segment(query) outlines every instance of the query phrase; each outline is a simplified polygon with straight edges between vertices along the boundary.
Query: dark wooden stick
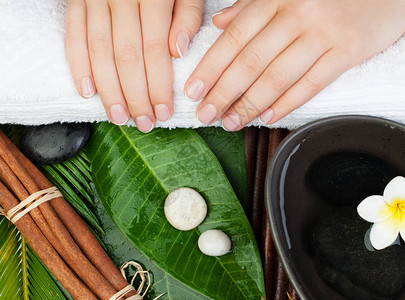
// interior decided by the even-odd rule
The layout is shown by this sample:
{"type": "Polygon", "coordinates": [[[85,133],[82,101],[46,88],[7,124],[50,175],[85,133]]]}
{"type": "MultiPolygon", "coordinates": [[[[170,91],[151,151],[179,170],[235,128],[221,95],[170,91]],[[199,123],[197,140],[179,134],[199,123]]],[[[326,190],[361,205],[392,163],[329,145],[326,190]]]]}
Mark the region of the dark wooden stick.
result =
{"type": "MultiPolygon", "coordinates": [[[[272,299],[279,300],[289,298],[287,293],[289,289],[289,281],[281,261],[276,252],[275,251],[274,269],[273,267],[274,272],[273,277],[273,295],[272,299]]],[[[282,129],[273,129],[270,134],[269,141],[269,153],[268,160],[270,160],[276,149],[286,135],[286,131],[282,129]]]]}
{"type": "Polygon", "coordinates": [[[245,144],[245,148],[247,164],[248,180],[248,210],[246,213],[250,223],[252,223],[253,209],[252,211],[253,196],[254,182],[255,166],[257,151],[257,145],[258,129],[254,127],[248,127],[244,128],[243,132],[245,144]]]}
{"type": "Polygon", "coordinates": [[[273,277],[273,273],[275,257],[275,249],[270,230],[270,226],[268,221],[267,214],[266,210],[264,208],[263,221],[263,226],[261,244],[261,250],[263,266],[264,271],[265,283],[266,295],[271,295],[272,291],[273,277]]]}
{"type": "Polygon", "coordinates": [[[271,129],[269,136],[269,140],[268,157],[268,162],[269,162],[276,149],[286,135],[286,131],[282,129],[271,129]]]}
{"type": "Polygon", "coordinates": [[[298,294],[297,293],[294,288],[292,284],[290,282],[288,294],[291,300],[299,300],[298,294]]]}
{"type": "MultiPolygon", "coordinates": [[[[62,198],[56,198],[49,202],[60,219],[80,248],[99,271],[117,291],[122,289],[128,285],[128,283],[121,274],[82,219],[80,217],[68,203],[62,198]]],[[[25,157],[13,143],[0,130],[0,137],[5,141],[7,146],[14,154],[24,167],[26,170],[30,170],[33,179],[41,190],[51,187],[53,186],[47,179],[35,166],[29,159],[25,157]]],[[[136,294],[133,292],[127,294],[126,298],[136,294]]]]}
{"type": "Polygon", "coordinates": [[[287,298],[287,293],[289,289],[289,281],[281,261],[279,257],[277,256],[275,260],[274,276],[273,287],[273,293],[271,299],[278,300],[286,300],[287,298]]]}
{"type": "MultiPolygon", "coordinates": [[[[61,246],[65,248],[66,257],[63,258],[68,264],[87,286],[99,297],[107,300],[117,292],[117,291],[93,265],[87,258],[75,242],[70,234],[64,225],[55,213],[49,203],[45,202],[38,207],[42,213],[55,237],[59,240],[61,246]]],[[[21,160],[17,159],[14,154],[20,151],[16,148],[14,149],[9,147],[6,142],[7,138],[4,136],[0,136],[0,155],[4,160],[12,171],[25,187],[30,194],[37,192],[44,188],[38,186],[31,176],[35,177],[32,169],[24,168],[21,164],[21,160]]]]}
{"type": "MultiPolygon", "coordinates": [[[[274,271],[275,266],[275,262],[277,255],[276,250],[274,246],[267,214],[265,205],[262,210],[265,212],[263,216],[263,226],[262,245],[261,249],[263,254],[263,260],[265,276],[266,294],[271,295],[276,292],[277,287],[272,284],[276,282],[276,275],[274,271]]],[[[268,150],[267,163],[269,162],[277,147],[285,136],[284,130],[280,129],[271,129],[268,137],[269,141],[268,146],[268,150]]]]}
{"type": "MultiPolygon", "coordinates": [[[[27,242],[40,259],[49,270],[57,279],[74,299],[85,300],[96,300],[97,298],[75,275],[60,257],[29,215],[27,214],[18,220],[15,224],[18,229],[27,242]]],[[[3,208],[8,211],[20,203],[0,181],[0,203],[3,208]]]]}
{"type": "Polygon", "coordinates": [[[257,146],[257,150],[256,165],[254,179],[253,199],[252,206],[252,219],[251,224],[256,236],[257,241],[260,241],[261,237],[262,226],[262,222],[264,199],[264,187],[267,167],[268,145],[269,140],[268,137],[269,133],[269,129],[265,128],[261,128],[259,131],[257,146]]]}

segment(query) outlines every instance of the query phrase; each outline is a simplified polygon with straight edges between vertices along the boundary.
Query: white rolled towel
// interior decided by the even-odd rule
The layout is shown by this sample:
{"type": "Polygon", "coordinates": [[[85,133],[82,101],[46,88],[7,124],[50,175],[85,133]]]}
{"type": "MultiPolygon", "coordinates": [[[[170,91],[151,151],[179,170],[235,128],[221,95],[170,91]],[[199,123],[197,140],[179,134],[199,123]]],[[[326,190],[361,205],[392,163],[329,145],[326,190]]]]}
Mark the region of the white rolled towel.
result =
{"type": "MultiPolygon", "coordinates": [[[[58,121],[66,122],[99,121],[108,120],[98,95],[86,100],[79,96],[72,81],[64,50],[64,19],[66,8],[66,0],[0,0],[0,123],[7,123],[33,125],[50,123],[58,121]]],[[[344,114],[362,114],[379,116],[405,123],[405,39],[404,37],[389,49],[347,72],[308,103],[277,123],[274,127],[294,128],[313,120],[328,116],[344,114]]],[[[183,58],[173,60],[175,76],[174,84],[175,112],[171,120],[164,123],[157,122],[157,127],[199,127],[203,126],[195,117],[196,104],[187,100],[183,94],[184,83],[207,50],[221,33],[211,22],[212,15],[217,11],[232,4],[233,0],[206,0],[203,25],[193,40],[189,50],[183,58]]],[[[250,125],[262,125],[256,118],[250,125]]]]}

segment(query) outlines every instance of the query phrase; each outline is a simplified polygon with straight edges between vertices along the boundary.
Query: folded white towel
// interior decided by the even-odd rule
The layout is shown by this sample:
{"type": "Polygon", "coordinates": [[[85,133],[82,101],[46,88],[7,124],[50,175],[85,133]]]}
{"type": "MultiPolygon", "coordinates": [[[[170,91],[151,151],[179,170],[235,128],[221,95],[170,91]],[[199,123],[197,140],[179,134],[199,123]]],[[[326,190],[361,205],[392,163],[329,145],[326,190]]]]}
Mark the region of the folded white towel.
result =
{"type": "MultiPolygon", "coordinates": [[[[0,123],[33,124],[42,124],[60,121],[68,122],[83,121],[97,121],[108,120],[98,96],[85,100],[78,95],[72,81],[64,50],[64,17],[66,9],[66,0],[0,0],[0,123]]],[[[294,128],[314,119],[339,114],[367,114],[385,117],[405,123],[405,37],[384,52],[346,73],[330,86],[304,106],[276,124],[279,127],[294,128]]],[[[196,103],[189,102],[183,95],[184,83],[203,55],[221,32],[211,23],[211,17],[216,11],[233,3],[233,0],[206,0],[203,26],[194,39],[190,49],[182,59],[174,59],[175,79],[174,83],[175,105],[175,113],[171,121],[156,124],[160,127],[197,127],[202,126],[195,117],[196,103]]],[[[251,125],[260,125],[260,121],[256,120],[251,125]]]]}

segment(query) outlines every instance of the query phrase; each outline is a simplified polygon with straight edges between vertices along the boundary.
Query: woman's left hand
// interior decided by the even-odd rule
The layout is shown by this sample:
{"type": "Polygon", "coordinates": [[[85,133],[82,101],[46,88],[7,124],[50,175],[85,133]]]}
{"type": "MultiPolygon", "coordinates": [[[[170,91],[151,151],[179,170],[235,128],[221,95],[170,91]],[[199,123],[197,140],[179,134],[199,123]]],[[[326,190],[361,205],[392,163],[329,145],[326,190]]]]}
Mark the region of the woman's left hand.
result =
{"type": "Polygon", "coordinates": [[[186,83],[184,92],[188,98],[195,101],[203,99],[197,108],[198,119],[205,124],[210,124],[222,117],[222,124],[225,129],[231,131],[239,130],[259,115],[262,122],[266,124],[274,123],[305,103],[347,70],[385,49],[395,42],[405,31],[405,0],[390,1],[370,0],[241,0],[213,17],[214,23],[225,30],[203,58],[186,83]]]}

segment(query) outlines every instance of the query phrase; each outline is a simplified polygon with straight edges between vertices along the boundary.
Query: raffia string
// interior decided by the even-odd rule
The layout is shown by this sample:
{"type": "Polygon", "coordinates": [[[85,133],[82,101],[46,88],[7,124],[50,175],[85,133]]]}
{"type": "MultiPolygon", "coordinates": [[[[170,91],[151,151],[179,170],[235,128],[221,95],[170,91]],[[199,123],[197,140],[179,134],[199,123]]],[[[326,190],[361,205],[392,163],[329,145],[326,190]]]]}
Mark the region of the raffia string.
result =
{"type": "Polygon", "coordinates": [[[47,189],[34,193],[28,197],[23,201],[11,209],[7,212],[2,208],[0,208],[0,215],[3,215],[13,223],[15,223],[29,212],[43,203],[51,200],[55,198],[62,197],[62,195],[56,187],[52,187],[47,189]]]}
{"type": "MultiPolygon", "coordinates": [[[[148,271],[144,271],[141,265],[134,261],[129,261],[122,265],[120,269],[122,276],[127,280],[125,272],[126,268],[131,265],[137,269],[137,271],[132,278],[130,284],[112,296],[109,300],[119,300],[124,296],[131,291],[135,291],[135,295],[126,299],[129,300],[143,300],[150,287],[150,275],[148,271]],[[135,279],[139,274],[141,282],[137,289],[134,288],[133,285],[135,279]],[[147,277],[147,285],[146,289],[142,292],[146,282],[147,277]]],[[[156,300],[165,294],[161,294],[153,300],[156,300]]]]}

